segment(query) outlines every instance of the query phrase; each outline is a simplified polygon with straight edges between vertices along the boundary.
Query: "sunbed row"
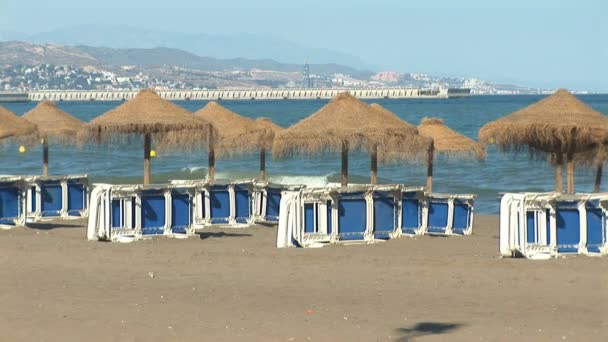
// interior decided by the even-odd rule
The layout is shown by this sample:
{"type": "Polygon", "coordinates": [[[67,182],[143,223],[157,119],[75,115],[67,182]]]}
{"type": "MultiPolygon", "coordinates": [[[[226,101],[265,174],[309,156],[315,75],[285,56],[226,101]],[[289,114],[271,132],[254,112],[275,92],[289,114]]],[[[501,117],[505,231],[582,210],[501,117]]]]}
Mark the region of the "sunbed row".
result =
{"type": "Polygon", "coordinates": [[[568,254],[603,255],[608,254],[608,232],[607,228],[608,212],[608,194],[584,194],[568,195],[550,192],[552,193],[507,193],[502,196],[500,210],[500,254],[505,257],[516,256],[541,259],[568,254]]]}
{"type": "Polygon", "coordinates": [[[474,195],[455,195],[426,193],[422,187],[408,187],[401,185],[383,185],[381,186],[353,186],[347,187],[305,188],[294,191],[284,191],[281,205],[277,241],[277,247],[305,247],[320,246],[325,243],[350,242],[370,242],[398,237],[404,235],[438,234],[447,235],[469,235],[472,231],[474,208],[474,195]]]}
{"type": "Polygon", "coordinates": [[[194,234],[196,229],[211,225],[223,225],[235,227],[244,226],[255,223],[277,223],[279,216],[279,208],[282,191],[294,189],[298,187],[272,184],[250,180],[240,181],[173,181],[169,184],[149,185],[123,185],[95,184],[91,196],[91,207],[88,226],[88,239],[112,240],[137,239],[147,236],[159,235],[180,236],[194,234]]]}
{"type": "Polygon", "coordinates": [[[49,219],[64,218],[79,218],[88,216],[88,198],[89,184],[87,175],[71,175],[67,176],[0,176],[0,227],[9,228],[16,225],[22,225],[28,222],[36,222],[49,219]]]}

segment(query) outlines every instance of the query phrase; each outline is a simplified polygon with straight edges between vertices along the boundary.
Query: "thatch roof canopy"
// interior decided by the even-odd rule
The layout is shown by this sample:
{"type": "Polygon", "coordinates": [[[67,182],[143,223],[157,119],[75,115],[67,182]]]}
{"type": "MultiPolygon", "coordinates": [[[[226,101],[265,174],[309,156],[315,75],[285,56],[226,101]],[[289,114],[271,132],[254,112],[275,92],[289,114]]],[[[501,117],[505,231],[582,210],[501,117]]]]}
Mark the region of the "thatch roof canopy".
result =
{"type": "Polygon", "coordinates": [[[38,133],[36,125],[16,115],[12,112],[4,107],[0,106],[0,139],[12,139],[14,138],[20,141],[27,140],[36,139],[38,133]]]}
{"type": "Polygon", "coordinates": [[[111,141],[122,136],[138,136],[149,134],[155,137],[159,148],[178,148],[182,149],[204,145],[210,132],[214,129],[210,123],[200,118],[195,117],[191,112],[160,97],[152,90],[146,89],[139,92],[134,98],[96,118],[84,125],[80,133],[81,137],[88,140],[105,141],[111,141]]]}
{"type": "Polygon", "coordinates": [[[255,121],[257,125],[265,128],[270,130],[272,134],[272,139],[267,141],[269,142],[264,146],[267,150],[272,148],[273,142],[275,137],[283,131],[284,131],[284,128],[273,122],[268,118],[264,117],[260,117],[255,120],[255,121]]]}
{"type": "Polygon", "coordinates": [[[531,152],[578,152],[590,149],[596,145],[608,141],[608,117],[590,107],[578,99],[566,90],[560,89],[554,94],[513,113],[485,125],[480,129],[479,134],[480,141],[485,144],[494,142],[503,150],[514,150],[519,151],[529,146],[531,152]]]}
{"type": "Polygon", "coordinates": [[[408,130],[415,132],[417,128],[413,125],[406,121],[397,117],[393,112],[387,109],[379,104],[375,103],[373,103],[369,106],[372,108],[389,121],[394,122],[396,118],[400,121],[400,125],[405,128],[406,126],[408,130]]]}
{"type": "Polygon", "coordinates": [[[425,152],[429,141],[418,135],[415,127],[405,122],[389,111],[370,106],[347,93],[342,93],[336,97],[315,113],[283,131],[276,137],[273,147],[273,153],[277,158],[301,153],[310,154],[341,151],[344,142],[348,144],[350,150],[368,149],[372,146],[376,145],[381,149],[410,152],[412,156],[425,152]]]}
{"type": "Polygon", "coordinates": [[[23,118],[36,125],[41,136],[51,139],[55,139],[64,142],[70,142],[75,140],[76,135],[84,123],[84,122],[78,119],[58,108],[54,102],[48,101],[43,101],[30,111],[24,114],[23,118]]]}
{"type": "Polygon", "coordinates": [[[195,113],[195,116],[203,119],[211,123],[215,127],[220,138],[215,147],[217,152],[234,153],[252,152],[258,150],[272,141],[273,136],[272,132],[268,127],[259,125],[252,119],[240,115],[222,106],[215,101],[211,101],[204,107],[195,113]]]}
{"type": "Polygon", "coordinates": [[[275,123],[270,119],[266,117],[260,117],[255,120],[255,122],[259,125],[261,125],[270,128],[270,129],[274,134],[278,134],[284,130],[284,128],[279,125],[275,123]]]}
{"type": "Polygon", "coordinates": [[[418,128],[419,133],[422,135],[433,139],[434,145],[434,153],[446,155],[449,157],[455,157],[474,158],[480,160],[485,159],[486,155],[485,150],[482,145],[472,139],[457,132],[446,126],[441,119],[435,118],[424,118],[418,128]]]}

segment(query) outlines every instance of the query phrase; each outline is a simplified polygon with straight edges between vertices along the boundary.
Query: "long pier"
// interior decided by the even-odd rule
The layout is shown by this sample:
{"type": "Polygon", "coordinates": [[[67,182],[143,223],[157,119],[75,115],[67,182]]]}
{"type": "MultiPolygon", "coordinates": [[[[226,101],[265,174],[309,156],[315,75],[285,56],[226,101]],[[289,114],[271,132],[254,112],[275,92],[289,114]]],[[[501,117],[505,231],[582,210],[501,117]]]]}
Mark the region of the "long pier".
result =
{"type": "MultiPolygon", "coordinates": [[[[469,96],[469,89],[457,89],[439,88],[433,89],[411,88],[320,88],[316,89],[209,89],[197,90],[193,89],[179,90],[156,90],[161,97],[170,100],[288,100],[311,99],[330,99],[343,92],[350,92],[353,96],[363,99],[370,99],[391,98],[395,99],[412,98],[433,98],[431,99],[454,97],[469,96]]],[[[129,100],[137,94],[138,90],[35,90],[27,93],[29,101],[40,101],[44,100],[59,101],[118,101],[129,100]]]]}

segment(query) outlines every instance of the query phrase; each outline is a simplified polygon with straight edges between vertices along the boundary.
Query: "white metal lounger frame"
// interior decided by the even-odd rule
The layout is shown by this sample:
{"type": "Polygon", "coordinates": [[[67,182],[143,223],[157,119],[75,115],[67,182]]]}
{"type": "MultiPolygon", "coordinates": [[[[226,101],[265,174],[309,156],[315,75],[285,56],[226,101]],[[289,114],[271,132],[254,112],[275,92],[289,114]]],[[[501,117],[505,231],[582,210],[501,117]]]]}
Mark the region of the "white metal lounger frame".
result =
{"type": "Polygon", "coordinates": [[[202,223],[203,226],[215,225],[235,227],[239,228],[248,227],[249,225],[254,223],[253,214],[253,204],[251,196],[249,198],[249,214],[246,223],[238,223],[236,219],[236,192],[235,190],[236,186],[247,186],[250,194],[253,194],[253,184],[255,180],[251,179],[245,180],[237,180],[235,181],[219,180],[211,182],[206,182],[201,196],[204,196],[205,214],[202,223]],[[230,207],[228,221],[227,223],[220,223],[218,224],[212,223],[211,212],[211,207],[210,188],[217,185],[222,186],[226,186],[229,196],[230,207]]]}
{"type": "Polygon", "coordinates": [[[556,209],[561,202],[576,203],[572,208],[576,208],[579,213],[580,239],[579,244],[570,247],[576,248],[578,254],[595,255],[608,253],[608,244],[604,240],[604,245],[599,248],[600,253],[590,253],[587,248],[587,215],[586,202],[591,201],[599,201],[599,207],[602,211],[602,233],[604,237],[608,236],[607,212],[608,208],[608,194],[587,194],[565,195],[557,193],[506,193],[501,197],[500,214],[500,254],[505,257],[518,256],[523,256],[527,258],[534,258],[540,255],[557,256],[563,254],[558,251],[557,236],[557,226],[556,209]],[[535,227],[528,227],[527,213],[534,213],[535,227]],[[535,243],[528,243],[528,229],[534,229],[535,243]],[[549,219],[550,229],[547,231],[547,212],[549,212],[549,219]]]}
{"type": "MultiPolygon", "coordinates": [[[[150,185],[122,185],[94,184],[94,188],[91,194],[91,214],[89,219],[87,236],[89,240],[107,240],[116,241],[122,236],[130,236],[136,239],[154,235],[144,235],[142,229],[141,214],[141,202],[143,191],[157,191],[163,194],[165,201],[165,221],[162,235],[169,236],[185,235],[180,233],[174,233],[171,226],[172,218],[172,191],[191,194],[191,213],[196,211],[195,191],[196,185],[178,184],[150,185]],[[112,227],[111,213],[113,200],[120,200],[120,217],[121,227],[112,227]]],[[[186,229],[186,235],[192,235],[196,232],[191,214],[190,224],[186,229]]]]}
{"type": "MultiPolygon", "coordinates": [[[[18,216],[14,221],[14,225],[24,225],[26,221],[27,214],[26,210],[28,201],[28,193],[26,183],[24,177],[16,176],[0,176],[0,182],[5,183],[11,183],[15,185],[19,190],[18,216]]],[[[15,227],[12,225],[4,224],[0,224],[0,229],[9,229],[15,227]]]]}
{"type": "Polygon", "coordinates": [[[174,186],[181,186],[192,187],[194,191],[193,197],[193,201],[194,207],[191,221],[193,229],[202,228],[209,225],[207,222],[208,220],[206,216],[209,212],[209,206],[208,195],[206,189],[209,183],[207,180],[172,180],[171,183],[174,186]],[[203,214],[202,208],[205,208],[205,217],[203,214]]]}
{"type": "Polygon", "coordinates": [[[305,247],[321,243],[338,242],[338,233],[336,229],[338,223],[337,214],[337,210],[335,194],[332,193],[332,189],[318,188],[305,188],[300,191],[301,196],[300,201],[300,205],[298,208],[299,216],[299,229],[295,229],[296,239],[301,246],[305,247]],[[313,205],[314,222],[313,227],[314,232],[310,233],[305,233],[305,208],[307,204],[313,205]],[[327,222],[328,220],[327,214],[328,210],[327,205],[329,201],[331,204],[331,224],[334,229],[329,234],[327,222]]]}
{"type": "Polygon", "coordinates": [[[84,174],[77,175],[45,176],[28,176],[24,177],[28,194],[26,220],[34,222],[61,219],[75,219],[88,217],[89,211],[89,188],[90,190],[88,175],[84,174]],[[62,205],[58,216],[43,216],[42,211],[42,202],[41,183],[44,181],[56,181],[60,183],[61,189],[61,193],[62,205]],[[84,193],[83,197],[84,201],[83,208],[85,209],[79,210],[79,215],[70,215],[68,208],[68,183],[74,180],[79,180],[84,187],[84,193]],[[34,200],[37,205],[35,209],[33,207],[34,200]]]}
{"type": "Polygon", "coordinates": [[[285,185],[273,183],[257,181],[254,181],[253,185],[252,202],[252,209],[253,221],[257,223],[277,223],[278,219],[272,219],[267,216],[268,193],[270,189],[283,193],[285,191],[296,191],[306,187],[303,185],[285,185]]]}
{"type": "Polygon", "coordinates": [[[419,227],[415,231],[414,235],[422,235],[426,233],[426,229],[428,217],[428,207],[426,203],[425,196],[424,187],[418,186],[401,186],[399,193],[395,198],[396,202],[395,204],[398,208],[397,217],[397,230],[391,238],[400,237],[404,235],[409,236],[413,234],[403,234],[403,225],[404,227],[403,218],[403,194],[405,193],[416,192],[416,198],[419,202],[419,219],[420,217],[419,227]]]}
{"type": "Polygon", "coordinates": [[[454,227],[454,204],[456,200],[466,202],[470,209],[467,215],[468,215],[467,219],[468,225],[463,231],[463,235],[471,235],[474,221],[474,200],[477,196],[473,194],[448,194],[432,193],[424,192],[424,199],[422,202],[422,219],[420,231],[420,234],[447,235],[454,235],[453,229],[454,227]],[[445,200],[448,206],[446,230],[444,234],[435,232],[431,233],[428,231],[429,221],[429,206],[431,201],[436,199],[445,200]]]}
{"type": "Polygon", "coordinates": [[[207,181],[209,180],[172,180],[170,184],[191,185],[195,187],[195,201],[197,209],[194,214],[193,221],[195,228],[202,228],[213,225],[236,227],[246,227],[255,222],[254,209],[255,211],[255,197],[253,197],[255,180],[250,179],[232,181],[224,180],[207,181]],[[226,186],[229,196],[230,205],[228,218],[226,223],[212,223],[211,212],[211,207],[210,188],[213,186],[226,186]],[[241,223],[237,222],[236,211],[236,192],[235,190],[237,186],[247,186],[251,195],[248,200],[249,210],[248,218],[245,223],[241,223]],[[200,208],[204,208],[204,215],[202,210],[200,208]]]}

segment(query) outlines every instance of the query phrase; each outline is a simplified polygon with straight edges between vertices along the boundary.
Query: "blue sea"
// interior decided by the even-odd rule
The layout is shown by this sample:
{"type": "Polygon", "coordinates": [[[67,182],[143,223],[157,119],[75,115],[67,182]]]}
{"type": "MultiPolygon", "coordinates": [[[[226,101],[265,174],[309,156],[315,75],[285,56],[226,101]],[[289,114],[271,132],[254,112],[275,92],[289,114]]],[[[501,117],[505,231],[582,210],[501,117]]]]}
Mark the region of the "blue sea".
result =
{"type": "MultiPolygon", "coordinates": [[[[511,191],[551,191],[554,186],[554,171],[547,161],[530,159],[526,154],[503,154],[490,145],[487,160],[483,162],[439,158],[435,163],[434,176],[434,191],[445,193],[477,193],[476,210],[483,213],[498,213],[499,193],[511,191]]],[[[443,119],[448,126],[476,140],[478,130],[482,125],[526,106],[542,98],[544,96],[474,96],[467,98],[441,99],[380,99],[369,101],[381,104],[408,122],[417,125],[425,117],[437,117],[443,119]]],[[[141,182],[143,171],[143,143],[124,146],[86,146],[82,148],[55,146],[50,146],[50,174],[88,173],[94,181],[118,183],[141,182]]],[[[267,159],[267,171],[270,181],[282,183],[317,185],[339,181],[340,155],[320,157],[306,157],[283,160],[267,159]]],[[[221,104],[236,112],[249,117],[267,117],[284,127],[288,127],[316,111],[328,102],[327,100],[289,100],[267,101],[253,100],[249,101],[222,101],[221,104]]],[[[186,179],[205,178],[207,158],[206,152],[190,153],[161,153],[152,163],[153,182],[161,182],[171,179],[186,179]]],[[[19,154],[17,145],[9,145],[0,150],[0,174],[35,175],[41,172],[42,151],[40,147],[30,147],[27,153],[19,154]]],[[[259,166],[258,154],[216,160],[216,179],[256,178],[259,166]]],[[[420,164],[404,164],[400,165],[379,166],[379,177],[381,183],[403,183],[409,185],[425,185],[426,167],[420,164]]],[[[121,102],[58,102],[59,107],[82,120],[87,121],[117,106],[121,102]]],[[[364,183],[369,181],[370,160],[366,153],[350,153],[349,174],[352,183],[364,183]]],[[[580,192],[593,191],[594,170],[576,169],[575,189],[580,192]]],[[[608,95],[580,95],[580,99],[604,114],[608,114],[608,95]]],[[[37,103],[1,103],[7,108],[20,115],[33,108],[37,103]]],[[[178,105],[192,111],[202,108],[207,101],[176,101],[178,105]]],[[[608,192],[608,185],[604,185],[603,190],[608,192]]]]}

